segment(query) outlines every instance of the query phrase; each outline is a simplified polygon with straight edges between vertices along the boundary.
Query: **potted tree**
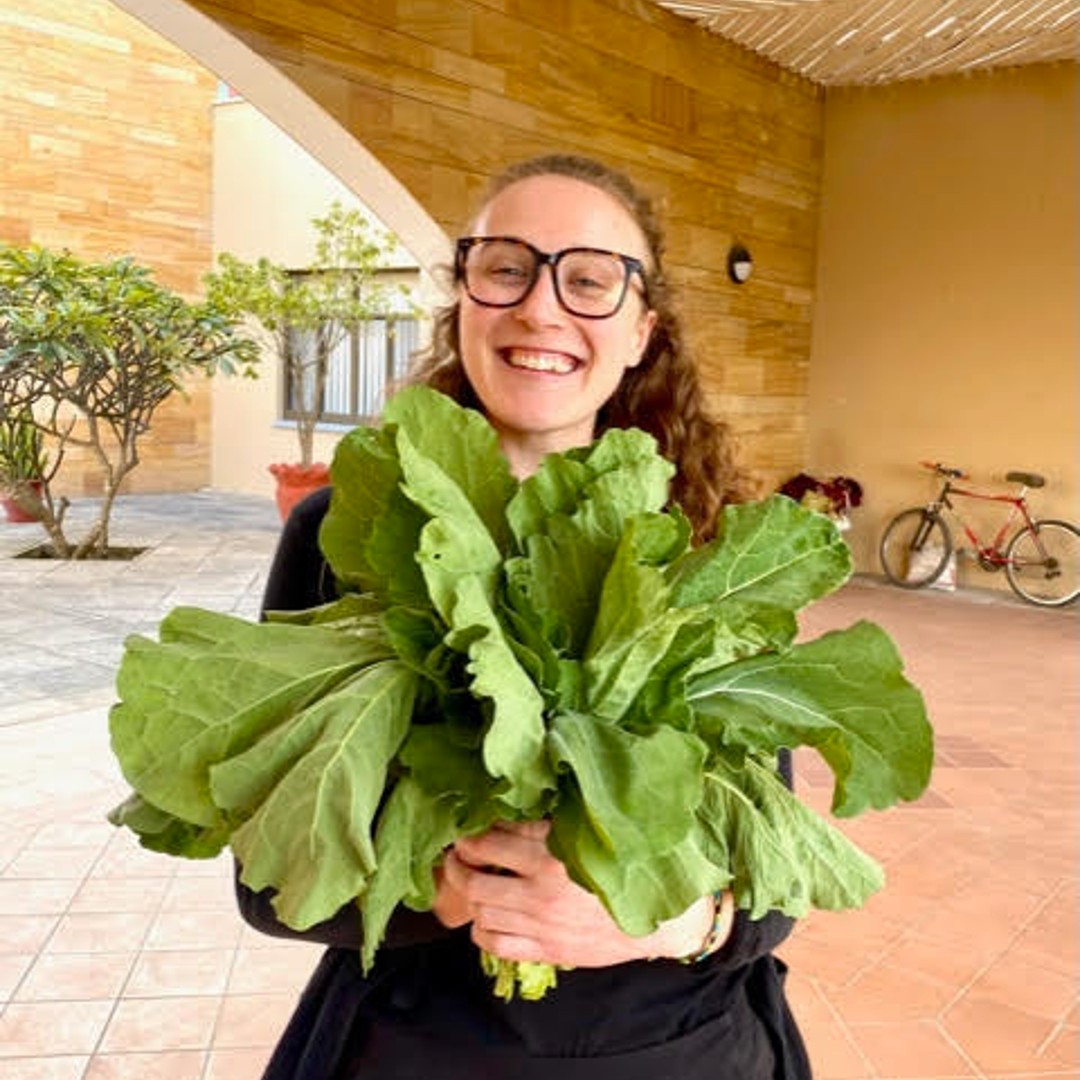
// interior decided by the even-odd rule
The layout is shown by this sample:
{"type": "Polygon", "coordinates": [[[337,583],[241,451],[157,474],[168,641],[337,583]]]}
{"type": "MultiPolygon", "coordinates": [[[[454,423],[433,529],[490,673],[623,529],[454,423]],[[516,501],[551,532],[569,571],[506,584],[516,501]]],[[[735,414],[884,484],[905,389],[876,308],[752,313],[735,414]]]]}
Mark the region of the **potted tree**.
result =
{"type": "Polygon", "coordinates": [[[365,321],[404,308],[412,310],[408,287],[384,283],[381,272],[398,246],[395,238],[356,209],[348,209],[334,201],[325,215],[311,219],[315,233],[312,262],[300,271],[262,257],[252,262],[222,252],[215,270],[206,276],[207,295],[216,303],[254,321],[260,341],[274,353],[285,382],[286,415],[296,423],[298,460],[268,465],[277,482],[276,499],[283,520],[299,498],[329,481],[328,464],[314,459],[315,433],[325,414],[327,382],[335,349],[365,321]]]}
{"type": "Polygon", "coordinates": [[[210,301],[191,303],[154,281],[150,270],[127,258],[98,263],[37,246],[0,246],[0,410],[6,450],[0,449],[5,491],[15,490],[24,511],[32,512],[49,538],[42,552],[61,559],[110,558],[117,554],[109,543],[109,523],[114,501],[124,481],[138,465],[140,445],[159,406],[175,393],[183,393],[188,380],[221,372],[254,375],[259,352],[249,338],[237,332],[233,315],[210,301]],[[84,535],[74,540],[67,535],[65,517],[70,501],[52,489],[68,448],[77,447],[99,463],[104,491],[95,521],[84,535]],[[47,464],[41,449],[46,442],[52,458],[47,464]]]}
{"type": "Polygon", "coordinates": [[[0,501],[9,522],[22,523],[39,521],[42,515],[42,494],[48,471],[48,459],[44,450],[42,434],[32,422],[32,418],[25,410],[13,414],[5,413],[0,417],[0,501]]]}

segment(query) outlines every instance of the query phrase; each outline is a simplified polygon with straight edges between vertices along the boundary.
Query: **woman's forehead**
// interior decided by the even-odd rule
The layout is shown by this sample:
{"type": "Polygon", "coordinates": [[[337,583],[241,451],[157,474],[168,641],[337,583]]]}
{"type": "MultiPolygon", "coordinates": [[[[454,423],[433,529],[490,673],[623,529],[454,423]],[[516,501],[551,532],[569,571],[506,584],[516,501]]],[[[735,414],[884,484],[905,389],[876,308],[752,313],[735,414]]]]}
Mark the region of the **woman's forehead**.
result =
{"type": "Polygon", "coordinates": [[[615,250],[648,260],[649,252],[644,235],[629,211],[616,197],[590,183],[561,175],[540,175],[515,181],[496,195],[483,207],[474,224],[473,231],[480,235],[515,235],[546,251],[553,251],[572,246],[587,246],[615,250]]]}

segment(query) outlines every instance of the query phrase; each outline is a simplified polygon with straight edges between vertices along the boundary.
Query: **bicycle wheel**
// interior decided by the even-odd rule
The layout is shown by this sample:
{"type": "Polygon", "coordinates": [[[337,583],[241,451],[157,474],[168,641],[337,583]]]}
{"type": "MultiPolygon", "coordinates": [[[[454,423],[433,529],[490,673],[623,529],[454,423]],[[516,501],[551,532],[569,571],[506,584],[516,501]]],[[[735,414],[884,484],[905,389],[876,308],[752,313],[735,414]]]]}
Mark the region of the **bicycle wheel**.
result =
{"type": "Polygon", "coordinates": [[[953,549],[952,538],[948,528],[940,516],[923,508],[912,508],[897,515],[886,527],[879,546],[879,554],[882,567],[888,579],[897,586],[912,589],[924,587],[935,581],[945,569],[953,549]]]}
{"type": "Polygon", "coordinates": [[[1006,551],[1006,575],[1011,587],[1024,600],[1040,606],[1062,606],[1076,599],[1080,592],[1080,529],[1066,522],[1054,520],[1035,522],[1034,527],[1021,529],[1011,540],[1006,551]]]}

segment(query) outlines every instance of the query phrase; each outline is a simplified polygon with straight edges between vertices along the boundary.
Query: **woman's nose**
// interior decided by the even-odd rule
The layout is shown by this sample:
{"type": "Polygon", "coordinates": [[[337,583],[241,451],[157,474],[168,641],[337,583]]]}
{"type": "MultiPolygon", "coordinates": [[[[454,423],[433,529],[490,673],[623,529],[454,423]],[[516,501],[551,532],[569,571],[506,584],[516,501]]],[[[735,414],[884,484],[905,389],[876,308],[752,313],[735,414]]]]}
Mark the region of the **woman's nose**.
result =
{"type": "Polygon", "coordinates": [[[515,316],[524,323],[542,325],[549,325],[562,321],[565,314],[556,292],[554,274],[554,267],[541,265],[537,279],[525,297],[513,309],[515,316]]]}

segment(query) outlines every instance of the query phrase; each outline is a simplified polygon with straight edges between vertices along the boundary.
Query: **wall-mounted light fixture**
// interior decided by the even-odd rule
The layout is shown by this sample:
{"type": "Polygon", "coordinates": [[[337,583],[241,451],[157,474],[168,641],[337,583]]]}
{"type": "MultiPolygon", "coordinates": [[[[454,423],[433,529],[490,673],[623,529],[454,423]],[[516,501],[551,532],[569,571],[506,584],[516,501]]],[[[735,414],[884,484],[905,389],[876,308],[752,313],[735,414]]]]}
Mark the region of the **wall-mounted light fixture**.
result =
{"type": "Polygon", "coordinates": [[[727,266],[728,274],[732,281],[740,285],[746,282],[751,275],[753,268],[753,259],[747,248],[740,243],[736,243],[730,249],[727,256],[727,266]]]}

